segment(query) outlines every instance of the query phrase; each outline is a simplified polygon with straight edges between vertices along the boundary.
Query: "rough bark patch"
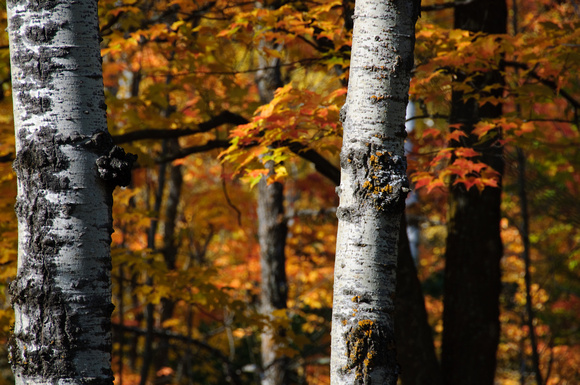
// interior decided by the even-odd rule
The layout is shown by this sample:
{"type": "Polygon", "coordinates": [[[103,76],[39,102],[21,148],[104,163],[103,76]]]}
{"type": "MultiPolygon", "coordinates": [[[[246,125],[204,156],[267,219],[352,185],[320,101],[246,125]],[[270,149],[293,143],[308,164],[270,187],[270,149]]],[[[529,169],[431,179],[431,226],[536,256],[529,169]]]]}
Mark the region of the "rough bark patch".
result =
{"type": "Polygon", "coordinates": [[[362,385],[369,385],[372,383],[370,375],[374,367],[384,367],[388,359],[388,351],[394,350],[394,341],[390,340],[380,331],[377,323],[370,320],[361,320],[354,326],[350,328],[344,337],[347,345],[347,365],[342,369],[346,372],[354,370],[356,383],[362,385]]]}

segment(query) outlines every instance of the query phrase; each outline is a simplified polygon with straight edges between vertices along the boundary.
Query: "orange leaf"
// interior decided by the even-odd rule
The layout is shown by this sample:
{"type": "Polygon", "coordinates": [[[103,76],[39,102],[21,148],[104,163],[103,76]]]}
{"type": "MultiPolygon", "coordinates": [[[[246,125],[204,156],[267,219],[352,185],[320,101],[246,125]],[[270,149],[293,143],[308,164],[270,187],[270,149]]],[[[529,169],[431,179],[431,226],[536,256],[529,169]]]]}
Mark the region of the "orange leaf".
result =
{"type": "Polygon", "coordinates": [[[420,188],[428,185],[432,182],[434,178],[432,175],[425,173],[421,173],[422,175],[416,179],[413,176],[413,178],[415,182],[415,189],[419,189],[420,188]]]}
{"type": "Polygon", "coordinates": [[[461,177],[463,178],[458,178],[454,181],[453,185],[463,184],[467,190],[470,190],[473,186],[477,186],[479,188],[478,184],[479,178],[471,177],[461,177]]]}
{"type": "Polygon", "coordinates": [[[434,189],[438,187],[444,188],[443,187],[445,186],[443,181],[439,179],[435,179],[437,180],[433,180],[427,187],[427,192],[429,193],[434,189]]]}
{"type": "Polygon", "coordinates": [[[466,173],[473,172],[479,173],[483,169],[487,167],[487,165],[483,163],[476,163],[470,160],[463,158],[458,158],[453,162],[453,166],[455,166],[464,170],[466,170],[466,173]]]}
{"type": "Polygon", "coordinates": [[[478,135],[479,140],[480,139],[484,136],[491,130],[495,128],[495,124],[487,122],[479,122],[476,126],[472,132],[473,134],[478,135]]]}
{"type": "Polygon", "coordinates": [[[482,154],[472,149],[474,148],[464,147],[459,147],[454,150],[456,156],[461,157],[472,157],[479,156],[482,154]]]}
{"type": "Polygon", "coordinates": [[[459,141],[459,138],[462,137],[466,137],[468,136],[464,131],[460,130],[454,130],[446,135],[446,140],[449,141],[453,140],[455,141],[459,141]]]}
{"type": "Polygon", "coordinates": [[[423,133],[422,137],[424,138],[430,136],[434,138],[436,138],[441,135],[441,131],[437,129],[433,128],[428,128],[424,130],[423,133]]]}

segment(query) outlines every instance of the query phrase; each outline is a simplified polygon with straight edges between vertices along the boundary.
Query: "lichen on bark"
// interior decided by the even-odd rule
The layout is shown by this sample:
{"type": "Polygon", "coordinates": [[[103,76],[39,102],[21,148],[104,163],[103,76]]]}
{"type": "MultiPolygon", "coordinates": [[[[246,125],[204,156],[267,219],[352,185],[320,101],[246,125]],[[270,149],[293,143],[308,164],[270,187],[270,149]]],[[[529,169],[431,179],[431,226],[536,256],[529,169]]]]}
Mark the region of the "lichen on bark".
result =
{"type": "Polygon", "coordinates": [[[381,332],[376,323],[371,320],[360,320],[353,326],[351,326],[345,334],[347,362],[343,369],[345,372],[354,371],[356,384],[363,385],[370,385],[372,382],[370,375],[375,365],[381,366],[390,358],[387,356],[389,349],[384,348],[394,347],[394,341],[387,338],[385,334],[381,332]]]}

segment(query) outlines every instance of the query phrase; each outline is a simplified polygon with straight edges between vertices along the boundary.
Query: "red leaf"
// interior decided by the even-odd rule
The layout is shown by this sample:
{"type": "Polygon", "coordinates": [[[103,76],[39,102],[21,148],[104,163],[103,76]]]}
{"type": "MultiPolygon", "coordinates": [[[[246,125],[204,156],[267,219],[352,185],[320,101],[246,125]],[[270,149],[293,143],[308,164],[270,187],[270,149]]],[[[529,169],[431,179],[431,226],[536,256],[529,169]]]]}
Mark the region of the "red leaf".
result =
{"type": "Polygon", "coordinates": [[[470,190],[473,186],[477,186],[479,189],[479,178],[471,177],[468,177],[464,178],[458,178],[454,181],[453,185],[463,184],[467,190],[470,190]]]}
{"type": "Polygon", "coordinates": [[[474,148],[464,147],[460,147],[455,149],[455,155],[459,157],[472,157],[479,156],[482,154],[472,149],[474,148]]]}
{"type": "Polygon", "coordinates": [[[466,137],[468,136],[464,131],[460,130],[456,130],[452,132],[451,132],[446,135],[446,140],[449,141],[453,140],[455,141],[459,141],[459,138],[462,137],[466,137]]]}

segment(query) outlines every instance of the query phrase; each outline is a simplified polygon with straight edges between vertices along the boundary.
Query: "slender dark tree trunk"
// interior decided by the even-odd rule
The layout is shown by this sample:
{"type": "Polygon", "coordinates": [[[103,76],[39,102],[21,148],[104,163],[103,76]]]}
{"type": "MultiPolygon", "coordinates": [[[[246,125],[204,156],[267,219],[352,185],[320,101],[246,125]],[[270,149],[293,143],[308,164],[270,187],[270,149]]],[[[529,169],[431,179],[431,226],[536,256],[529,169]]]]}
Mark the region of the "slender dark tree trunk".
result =
{"type": "Polygon", "coordinates": [[[526,165],[526,161],[524,152],[521,148],[517,148],[518,172],[518,186],[520,202],[520,209],[522,218],[522,222],[520,230],[522,241],[524,248],[522,257],[524,261],[524,273],[526,304],[526,315],[525,317],[530,339],[532,360],[536,381],[536,385],[543,385],[544,381],[540,366],[540,358],[538,348],[536,331],[534,323],[535,318],[531,290],[532,283],[531,270],[530,245],[529,232],[529,220],[525,173],[526,165]]]}
{"type": "MultiPolygon", "coordinates": [[[[267,316],[271,315],[273,311],[287,308],[287,280],[285,266],[285,249],[287,233],[287,225],[285,217],[283,184],[276,182],[269,184],[264,178],[259,184],[258,210],[261,272],[261,313],[267,316]]],[[[280,348],[276,342],[276,335],[285,331],[274,328],[268,328],[262,332],[261,341],[261,349],[263,370],[262,379],[262,385],[282,385],[288,383],[288,367],[289,359],[279,352],[280,348]]]]}
{"type": "MultiPolygon", "coordinates": [[[[154,356],[154,346],[155,306],[148,302],[145,313],[146,327],[145,343],[143,355],[143,359],[140,376],[140,385],[146,385],[154,356]]],[[[162,204],[163,195],[166,179],[166,163],[159,166],[157,191],[155,193],[153,211],[157,217],[152,219],[148,234],[148,248],[152,250],[156,250],[155,236],[157,232],[159,221],[158,219],[162,204]]],[[[167,141],[163,141],[163,151],[167,151],[167,141]]],[[[153,285],[152,278],[147,278],[147,285],[153,285]]]]}
{"type": "Polygon", "coordinates": [[[439,385],[443,384],[441,369],[435,351],[432,330],[429,324],[422,291],[415,264],[412,257],[406,230],[406,223],[404,215],[400,229],[395,310],[395,334],[397,345],[397,360],[401,368],[400,379],[404,385],[439,385]]]}
{"type": "MultiPolygon", "coordinates": [[[[170,165],[168,185],[168,194],[166,203],[163,234],[164,246],[161,251],[168,270],[170,271],[176,269],[176,263],[178,248],[175,238],[175,230],[177,219],[178,208],[181,195],[181,189],[183,182],[182,166],[178,165],[170,165]]],[[[159,341],[156,354],[157,359],[155,365],[156,371],[169,364],[168,356],[170,345],[169,339],[165,338],[159,341]]],[[[163,297],[161,301],[160,323],[161,327],[165,322],[173,317],[176,302],[172,299],[163,297]]],[[[178,149],[178,143],[176,141],[170,144],[174,151],[178,149]]]]}
{"type": "MultiPolygon", "coordinates": [[[[500,236],[500,218],[501,188],[486,188],[481,192],[474,188],[466,190],[464,185],[459,184],[450,187],[444,292],[444,326],[442,346],[442,369],[446,385],[472,384],[493,385],[496,366],[496,353],[500,334],[499,313],[499,299],[501,279],[500,270],[500,260],[503,254],[503,248],[500,236]]],[[[480,119],[500,117],[503,105],[480,104],[464,92],[454,90],[452,94],[451,124],[462,123],[462,130],[469,136],[458,142],[452,142],[450,146],[472,147],[482,154],[479,159],[503,175],[502,147],[494,140],[482,143],[471,132],[480,119]]],[[[455,8],[455,27],[475,32],[506,33],[507,11],[505,0],[477,0],[455,8]]],[[[484,94],[480,91],[487,85],[504,83],[499,70],[476,74],[472,83],[475,93],[484,94]]],[[[459,82],[473,74],[457,73],[459,82]]],[[[501,89],[490,93],[501,98],[501,89]]]]}
{"type": "MultiPolygon", "coordinates": [[[[286,258],[285,251],[287,232],[284,204],[284,187],[281,182],[267,183],[265,178],[258,184],[258,212],[261,274],[261,313],[270,318],[274,310],[285,309],[287,305],[287,279],[285,267],[286,258]]],[[[280,353],[280,348],[276,342],[276,335],[285,331],[269,328],[262,331],[261,338],[262,373],[261,378],[261,385],[284,385],[288,383],[288,369],[289,359],[284,355],[280,353]]],[[[276,89],[283,86],[278,58],[268,58],[261,56],[259,60],[260,69],[255,77],[262,103],[269,103],[273,98],[276,89]]],[[[271,49],[277,49],[271,42],[265,41],[261,43],[271,49]]],[[[279,6],[275,4],[271,7],[279,6]]]]}

